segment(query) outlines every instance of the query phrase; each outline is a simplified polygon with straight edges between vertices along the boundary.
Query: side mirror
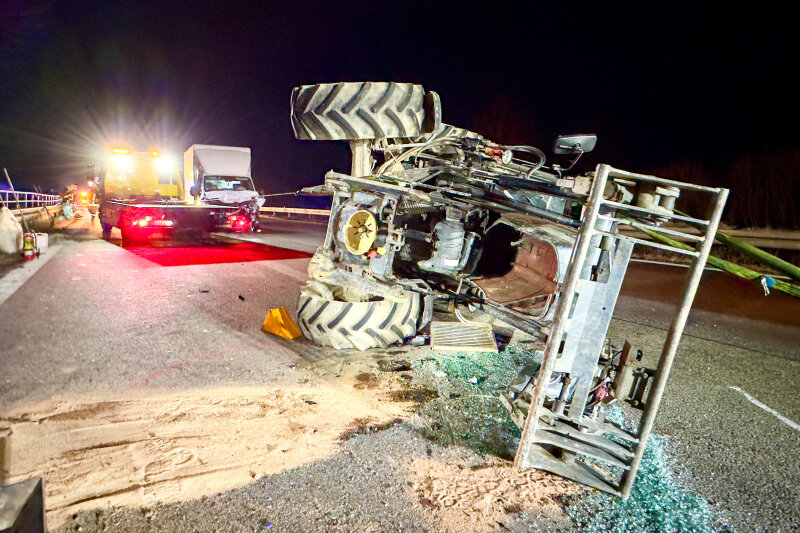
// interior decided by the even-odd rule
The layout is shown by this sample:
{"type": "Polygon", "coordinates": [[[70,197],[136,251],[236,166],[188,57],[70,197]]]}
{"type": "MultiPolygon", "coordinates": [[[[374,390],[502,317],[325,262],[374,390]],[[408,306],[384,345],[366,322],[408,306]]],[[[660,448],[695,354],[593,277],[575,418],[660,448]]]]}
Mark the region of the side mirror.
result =
{"type": "Polygon", "coordinates": [[[596,147],[597,136],[593,134],[585,135],[563,135],[558,137],[554,144],[553,150],[555,154],[566,155],[577,155],[590,152],[596,147]]]}

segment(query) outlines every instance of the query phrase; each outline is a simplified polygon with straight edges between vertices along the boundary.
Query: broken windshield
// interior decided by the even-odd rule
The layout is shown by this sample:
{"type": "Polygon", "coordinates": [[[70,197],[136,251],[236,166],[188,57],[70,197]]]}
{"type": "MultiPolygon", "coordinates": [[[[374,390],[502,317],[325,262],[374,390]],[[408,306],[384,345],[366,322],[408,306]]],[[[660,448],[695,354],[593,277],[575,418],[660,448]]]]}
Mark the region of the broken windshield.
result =
{"type": "Polygon", "coordinates": [[[211,176],[205,176],[203,182],[205,192],[222,191],[254,191],[254,186],[252,180],[248,177],[211,176]]]}

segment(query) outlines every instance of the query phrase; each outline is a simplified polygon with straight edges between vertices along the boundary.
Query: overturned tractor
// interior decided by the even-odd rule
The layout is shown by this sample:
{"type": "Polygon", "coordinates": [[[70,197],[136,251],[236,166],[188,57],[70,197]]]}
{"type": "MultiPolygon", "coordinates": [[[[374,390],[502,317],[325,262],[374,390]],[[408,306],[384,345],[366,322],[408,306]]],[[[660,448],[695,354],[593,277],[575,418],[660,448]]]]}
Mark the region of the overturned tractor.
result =
{"type": "Polygon", "coordinates": [[[366,82],[307,85],[293,89],[291,122],[297,139],[349,141],[353,153],[351,174],[328,172],[323,185],[304,189],[303,194],[330,195],[333,203],[324,241],[309,265],[310,282],[300,290],[297,319],[305,338],[338,349],[366,349],[411,341],[430,325],[435,304],[448,306],[459,320],[466,322],[462,314],[484,314],[542,340],[544,356],[539,367],[523,369],[502,400],[523,432],[515,459],[519,468],[541,468],[622,497],[628,496],[715,233],[728,191],[623,171],[604,164],[583,175],[569,173],[583,154],[595,148],[595,135],[564,135],[555,140],[554,152],[564,158],[563,164],[546,164],[546,156],[538,147],[500,145],[473,132],[443,124],[439,96],[415,84],[366,82]],[[641,356],[628,344],[617,350],[607,340],[608,328],[633,249],[636,244],[664,249],[692,257],[683,296],[656,369],[642,368],[641,356]],[[642,411],[637,430],[627,431],[604,418],[610,400],[623,400],[642,411]],[[681,214],[674,209],[686,189],[702,194],[708,199],[708,212],[701,218],[681,214]],[[697,245],[687,250],[619,232],[622,227],[671,235],[697,245]],[[700,235],[663,227],[665,222],[683,222],[702,228],[700,235]],[[594,468],[593,462],[617,468],[594,468]]]}

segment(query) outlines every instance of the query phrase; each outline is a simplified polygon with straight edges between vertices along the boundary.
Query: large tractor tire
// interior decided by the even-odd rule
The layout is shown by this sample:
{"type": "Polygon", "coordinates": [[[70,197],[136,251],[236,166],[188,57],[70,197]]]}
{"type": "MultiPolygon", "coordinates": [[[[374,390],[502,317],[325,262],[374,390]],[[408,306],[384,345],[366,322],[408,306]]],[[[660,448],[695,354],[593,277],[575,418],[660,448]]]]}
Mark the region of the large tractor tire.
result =
{"type": "Polygon", "coordinates": [[[335,286],[330,286],[318,281],[311,281],[301,289],[297,307],[297,316],[301,331],[306,338],[320,345],[331,346],[337,349],[353,349],[364,350],[377,347],[384,348],[392,344],[400,343],[417,333],[417,325],[420,312],[420,295],[406,290],[400,298],[394,300],[387,298],[378,301],[358,302],[348,302],[338,295],[341,291],[335,286]]]}
{"type": "MultiPolygon", "coordinates": [[[[363,140],[381,138],[411,138],[427,132],[424,89],[421,85],[409,83],[383,82],[343,82],[300,86],[293,89],[291,97],[291,119],[295,137],[301,140],[363,140]]],[[[436,95],[437,113],[441,114],[436,95]]]]}

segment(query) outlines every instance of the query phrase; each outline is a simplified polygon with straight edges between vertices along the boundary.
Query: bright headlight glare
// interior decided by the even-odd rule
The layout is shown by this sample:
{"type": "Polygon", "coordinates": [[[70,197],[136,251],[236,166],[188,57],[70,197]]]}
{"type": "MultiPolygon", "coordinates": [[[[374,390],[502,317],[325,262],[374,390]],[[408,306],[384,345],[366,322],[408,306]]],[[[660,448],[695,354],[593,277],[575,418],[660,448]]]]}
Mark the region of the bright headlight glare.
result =
{"type": "Polygon", "coordinates": [[[130,168],[130,156],[126,155],[119,154],[114,156],[113,161],[114,165],[118,168],[124,170],[130,168]]]}
{"type": "Polygon", "coordinates": [[[166,156],[157,156],[157,163],[158,169],[162,172],[168,172],[172,170],[174,166],[174,161],[170,158],[166,156]]]}

